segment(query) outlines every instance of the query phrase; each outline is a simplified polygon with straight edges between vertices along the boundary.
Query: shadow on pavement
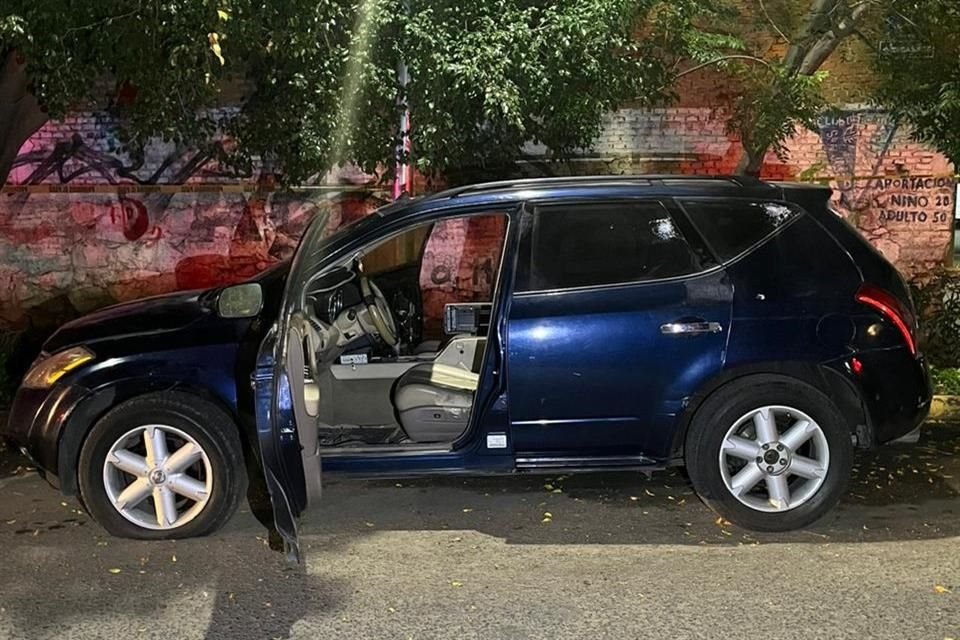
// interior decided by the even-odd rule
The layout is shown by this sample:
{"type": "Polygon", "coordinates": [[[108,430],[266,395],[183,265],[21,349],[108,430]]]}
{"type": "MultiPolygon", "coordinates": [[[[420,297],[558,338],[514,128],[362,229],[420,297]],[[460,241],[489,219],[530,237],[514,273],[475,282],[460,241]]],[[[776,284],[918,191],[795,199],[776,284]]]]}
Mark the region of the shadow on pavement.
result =
{"type": "Polygon", "coordinates": [[[246,507],[222,532],[207,538],[175,541],[141,542],[110,537],[92,521],[74,500],[65,500],[25,467],[27,462],[13,452],[0,448],[0,578],[0,638],[12,624],[12,638],[62,637],[63,629],[99,619],[129,620],[128,637],[196,638],[203,628],[206,640],[241,638],[288,638],[294,625],[307,614],[337,609],[349,592],[348,585],[285,563],[283,555],[268,549],[266,531],[257,524],[246,507]],[[182,609],[182,628],[169,628],[170,614],[163,630],[155,627],[157,617],[182,609]]]}
{"type": "Polygon", "coordinates": [[[457,477],[393,480],[360,480],[326,477],[327,491],[320,509],[308,518],[309,531],[349,535],[378,530],[475,530],[519,544],[708,544],[731,545],[777,542],[860,542],[927,539],[960,535],[960,426],[939,426],[925,430],[918,445],[893,445],[858,454],[847,494],[840,506],[808,530],[779,534],[753,534],[719,519],[698,500],[682,469],[658,472],[649,477],[637,472],[598,473],[563,476],[457,477]]]}
{"type": "MultiPolygon", "coordinates": [[[[687,545],[734,546],[744,544],[866,542],[931,539],[960,535],[960,427],[939,427],[926,430],[918,446],[891,446],[859,455],[846,500],[820,523],[806,530],[782,534],[753,534],[722,521],[700,503],[681,470],[664,471],[648,477],[638,473],[391,480],[358,480],[328,477],[323,503],[307,519],[303,537],[306,554],[336,551],[363,537],[381,532],[475,531],[516,544],[538,545],[559,544],[687,545]]],[[[92,616],[127,616],[130,638],[157,634],[150,621],[167,608],[183,606],[193,612],[183,623],[183,629],[163,629],[164,637],[196,637],[195,629],[206,629],[205,639],[245,637],[284,638],[307,614],[340,609],[354,594],[349,578],[332,578],[323,566],[289,567],[280,554],[268,548],[266,531],[253,519],[248,506],[221,532],[209,538],[145,543],[108,537],[72,500],[64,500],[30,471],[16,452],[0,449],[0,563],[5,579],[0,582],[0,631],[6,623],[27,637],[56,636],[63,625],[92,616]]]]}

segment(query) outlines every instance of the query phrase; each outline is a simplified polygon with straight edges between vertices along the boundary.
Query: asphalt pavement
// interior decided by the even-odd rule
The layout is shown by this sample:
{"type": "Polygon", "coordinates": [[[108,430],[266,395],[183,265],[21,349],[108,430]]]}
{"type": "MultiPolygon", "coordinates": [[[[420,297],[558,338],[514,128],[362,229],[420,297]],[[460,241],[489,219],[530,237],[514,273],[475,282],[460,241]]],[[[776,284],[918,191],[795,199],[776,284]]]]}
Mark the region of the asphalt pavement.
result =
{"type": "Polygon", "coordinates": [[[269,546],[266,532],[245,507],[222,532],[204,539],[150,543],[110,538],[70,499],[64,500],[9,450],[0,451],[0,639],[75,638],[243,639],[248,638],[730,638],[861,638],[960,639],[960,427],[939,427],[926,431],[916,447],[898,446],[859,456],[849,495],[838,509],[809,530],[777,535],[751,534],[717,518],[698,501],[680,470],[646,476],[636,473],[369,481],[327,477],[323,504],[302,524],[306,566],[292,567],[269,546]]]}

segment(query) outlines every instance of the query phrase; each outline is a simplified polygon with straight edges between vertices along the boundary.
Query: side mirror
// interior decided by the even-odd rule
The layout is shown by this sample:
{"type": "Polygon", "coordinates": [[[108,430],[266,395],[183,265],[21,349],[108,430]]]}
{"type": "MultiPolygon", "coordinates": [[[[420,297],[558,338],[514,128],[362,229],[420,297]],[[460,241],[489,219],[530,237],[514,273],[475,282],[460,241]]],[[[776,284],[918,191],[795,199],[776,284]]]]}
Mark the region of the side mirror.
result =
{"type": "Polygon", "coordinates": [[[258,314],[262,308],[263,300],[263,293],[260,283],[244,283],[228,287],[221,291],[217,300],[217,313],[224,318],[245,318],[252,317],[258,314]]]}

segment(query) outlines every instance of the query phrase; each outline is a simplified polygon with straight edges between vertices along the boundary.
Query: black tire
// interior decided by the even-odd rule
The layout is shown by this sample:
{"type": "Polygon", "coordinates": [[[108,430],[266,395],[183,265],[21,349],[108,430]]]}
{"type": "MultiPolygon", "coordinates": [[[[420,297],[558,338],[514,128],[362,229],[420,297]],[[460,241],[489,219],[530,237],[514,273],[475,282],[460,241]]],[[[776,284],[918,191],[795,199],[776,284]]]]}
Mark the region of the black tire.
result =
{"type": "Polygon", "coordinates": [[[214,404],[191,394],[171,391],[143,395],[124,402],[112,409],[94,425],[84,442],[79,459],[78,480],[82,502],[93,518],[112,536],[140,539],[165,539],[203,536],[214,532],[226,523],[236,510],[247,489],[247,477],[238,428],[230,416],[214,404]],[[103,468],[107,453],[115,442],[131,429],[148,424],[168,425],[186,433],[196,440],[209,458],[214,480],[208,502],[194,518],[181,526],[166,530],[152,529],[140,526],[121,515],[111,502],[104,487],[103,468]]]}
{"type": "Polygon", "coordinates": [[[685,460],[688,474],[697,493],[708,506],[724,518],[747,529],[772,532],[793,530],[807,526],[820,518],[835,506],[845,491],[851,473],[853,452],[850,428],[832,401],[817,389],[796,379],[775,375],[755,375],[736,380],[720,388],[708,397],[693,416],[685,442],[685,460]],[[728,430],[743,416],[756,409],[770,405],[783,405],[797,409],[808,415],[820,426],[829,447],[830,462],[822,485],[807,501],[792,509],[778,512],[759,511],[741,502],[726,486],[720,468],[720,448],[728,430]]]}

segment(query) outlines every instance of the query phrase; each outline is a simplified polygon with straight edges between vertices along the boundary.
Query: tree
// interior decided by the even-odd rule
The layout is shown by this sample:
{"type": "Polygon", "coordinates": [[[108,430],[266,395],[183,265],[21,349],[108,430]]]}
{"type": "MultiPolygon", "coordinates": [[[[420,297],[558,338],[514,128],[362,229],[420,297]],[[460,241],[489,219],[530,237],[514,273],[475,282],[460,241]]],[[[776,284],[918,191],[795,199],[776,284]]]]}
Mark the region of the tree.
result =
{"type": "Polygon", "coordinates": [[[717,11],[705,0],[487,0],[479,3],[454,0],[170,0],[150,4],[137,0],[90,0],[66,3],[55,0],[7,0],[0,21],[0,177],[5,179],[20,145],[47,120],[94,102],[121,116],[123,146],[135,168],[147,141],[154,136],[196,148],[245,174],[253,170],[255,157],[282,172],[286,181],[299,182],[341,163],[354,162],[368,169],[389,167],[402,132],[398,128],[400,110],[410,108],[414,154],[405,160],[428,172],[468,166],[501,166],[517,157],[527,141],[544,143],[558,158],[588,144],[598,132],[602,115],[634,95],[651,104],[668,96],[672,61],[685,54],[702,59],[715,41],[694,26],[717,11]],[[403,60],[412,78],[404,88],[398,83],[397,67],[403,60]]]}
{"type": "Polygon", "coordinates": [[[748,10],[732,24],[718,25],[732,36],[735,51],[693,67],[683,73],[691,73],[707,66],[716,66],[727,74],[734,88],[727,125],[729,131],[738,135],[745,149],[738,171],[750,175],[758,175],[767,152],[772,150],[782,157],[786,154],[784,144],[801,126],[814,127],[817,117],[827,105],[822,92],[822,84],[827,75],[820,69],[844,40],[858,35],[868,16],[880,14],[882,0],[808,0],[803,5],[791,0],[756,0],[756,5],[744,5],[748,10]]]}
{"type": "Polygon", "coordinates": [[[899,4],[888,20],[888,38],[875,63],[880,79],[876,99],[894,117],[911,125],[912,135],[918,140],[929,144],[945,155],[956,166],[960,166],[960,6],[954,0],[915,0],[899,4]]]}

